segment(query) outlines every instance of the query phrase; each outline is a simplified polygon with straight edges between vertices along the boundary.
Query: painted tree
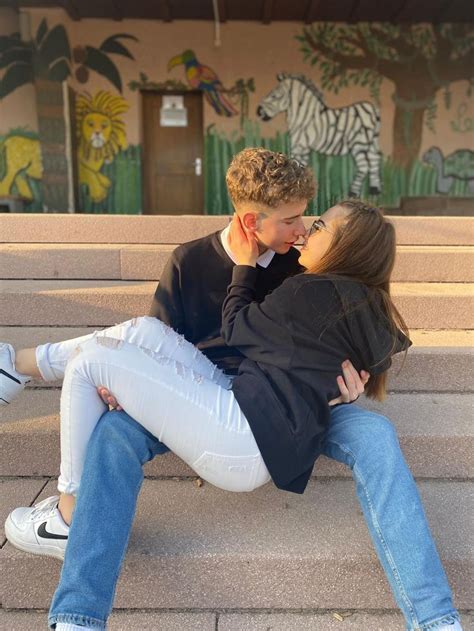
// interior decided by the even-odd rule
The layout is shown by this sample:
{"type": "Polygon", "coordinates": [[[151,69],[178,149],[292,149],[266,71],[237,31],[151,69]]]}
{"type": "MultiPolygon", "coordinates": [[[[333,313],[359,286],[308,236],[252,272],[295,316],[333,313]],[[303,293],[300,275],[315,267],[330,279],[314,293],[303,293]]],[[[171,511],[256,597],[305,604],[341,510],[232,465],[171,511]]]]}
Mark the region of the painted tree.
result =
{"type": "Polygon", "coordinates": [[[74,71],[78,82],[85,83],[88,79],[90,70],[97,72],[111,82],[118,91],[122,93],[122,83],[119,71],[110,56],[112,54],[134,59],[129,50],[121,43],[121,39],[138,41],[135,36],[123,33],[116,34],[106,38],[98,48],[90,46],[77,46],[72,53],[67,32],[64,26],[59,24],[50,29],[45,18],[39,25],[33,41],[23,43],[18,32],[8,36],[0,36],[0,71],[4,69],[3,75],[0,79],[0,99],[4,98],[19,87],[38,79],[59,82],[66,80],[74,71]]]}
{"type": "Polygon", "coordinates": [[[369,87],[373,98],[378,102],[381,83],[385,79],[392,81],[395,87],[393,98],[395,105],[395,113],[393,129],[393,162],[405,168],[410,167],[419,155],[424,122],[432,130],[436,113],[436,95],[443,89],[447,108],[450,102],[450,86],[454,81],[467,80],[467,97],[471,96],[474,83],[474,24],[419,24],[361,23],[352,24],[328,23],[316,23],[304,29],[303,34],[296,37],[301,43],[304,59],[322,71],[322,87],[336,93],[342,88],[357,85],[369,87]]]}

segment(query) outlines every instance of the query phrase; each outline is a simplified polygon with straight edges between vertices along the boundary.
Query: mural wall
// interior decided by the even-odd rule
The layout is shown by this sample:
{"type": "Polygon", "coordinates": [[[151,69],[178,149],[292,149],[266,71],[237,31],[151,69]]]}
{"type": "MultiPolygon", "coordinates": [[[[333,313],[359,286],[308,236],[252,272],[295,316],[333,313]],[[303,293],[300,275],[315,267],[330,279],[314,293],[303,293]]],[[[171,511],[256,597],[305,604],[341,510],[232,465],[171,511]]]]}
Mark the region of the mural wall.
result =
{"type": "Polygon", "coordinates": [[[8,110],[8,117],[0,116],[0,195],[20,194],[32,211],[41,206],[42,157],[45,153],[29,110],[12,112],[17,94],[41,81],[66,81],[75,93],[74,119],[80,210],[87,212],[137,213],[142,211],[141,155],[142,133],[140,90],[201,90],[204,102],[206,212],[211,214],[230,213],[231,207],[225,189],[224,174],[232,155],[245,146],[264,146],[291,154],[314,169],[319,185],[317,197],[309,210],[315,214],[346,195],[363,196],[388,207],[398,207],[401,197],[441,195],[474,197],[474,24],[413,25],[316,23],[308,27],[290,23],[227,23],[222,26],[222,47],[214,48],[211,23],[183,22],[170,23],[124,20],[117,34],[117,22],[98,20],[71,21],[61,10],[30,11],[32,39],[26,44],[13,29],[0,36],[0,115],[8,110]]]}

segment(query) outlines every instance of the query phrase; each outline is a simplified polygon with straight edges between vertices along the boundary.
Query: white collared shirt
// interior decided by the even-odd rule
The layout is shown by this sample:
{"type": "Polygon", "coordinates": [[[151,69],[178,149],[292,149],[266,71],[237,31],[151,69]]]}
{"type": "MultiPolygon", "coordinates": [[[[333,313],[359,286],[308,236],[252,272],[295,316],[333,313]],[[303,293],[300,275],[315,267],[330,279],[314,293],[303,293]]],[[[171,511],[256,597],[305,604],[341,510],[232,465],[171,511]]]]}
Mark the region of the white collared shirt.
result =
{"type": "MultiPolygon", "coordinates": [[[[230,248],[229,249],[228,239],[230,228],[230,224],[221,232],[220,236],[223,248],[229,257],[234,263],[234,264],[238,264],[230,248]]],[[[268,249],[262,254],[257,258],[257,264],[266,269],[271,262],[275,254],[275,251],[268,249]]]]}

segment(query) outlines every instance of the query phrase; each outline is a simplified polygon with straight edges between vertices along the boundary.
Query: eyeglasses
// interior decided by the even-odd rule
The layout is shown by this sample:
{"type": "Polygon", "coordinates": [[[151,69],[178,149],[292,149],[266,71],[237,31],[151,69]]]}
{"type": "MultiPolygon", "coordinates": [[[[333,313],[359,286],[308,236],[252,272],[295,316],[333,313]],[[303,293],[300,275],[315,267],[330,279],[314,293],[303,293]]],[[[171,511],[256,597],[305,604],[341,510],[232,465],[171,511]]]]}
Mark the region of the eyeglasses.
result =
{"type": "Polygon", "coordinates": [[[308,231],[306,238],[307,239],[308,239],[316,232],[321,230],[325,230],[326,231],[330,234],[334,234],[332,231],[328,230],[326,226],[323,221],[324,220],[318,219],[316,219],[312,224],[308,231]]]}

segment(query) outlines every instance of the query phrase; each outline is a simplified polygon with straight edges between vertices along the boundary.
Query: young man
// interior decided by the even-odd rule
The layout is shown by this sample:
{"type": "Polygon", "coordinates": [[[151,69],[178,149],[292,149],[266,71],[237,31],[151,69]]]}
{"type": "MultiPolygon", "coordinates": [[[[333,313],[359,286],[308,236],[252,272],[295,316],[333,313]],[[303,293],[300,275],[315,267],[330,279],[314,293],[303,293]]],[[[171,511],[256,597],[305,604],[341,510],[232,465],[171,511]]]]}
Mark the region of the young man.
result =
{"type": "MultiPolygon", "coordinates": [[[[49,624],[75,623],[84,626],[103,626],[111,610],[115,585],[131,528],[138,494],[143,479],[142,464],[168,449],[122,411],[104,414],[90,441],[60,582],[51,607],[49,624]]],[[[333,408],[331,423],[324,441],[324,455],[349,465],[353,472],[362,509],[376,548],[400,607],[415,622],[432,623],[441,606],[425,593],[423,580],[414,569],[405,552],[405,541],[415,538],[426,571],[448,602],[450,593],[429,532],[414,483],[401,454],[395,432],[387,419],[353,406],[340,405],[333,408]],[[408,504],[410,516],[401,521],[399,507],[408,504]]],[[[248,149],[235,156],[226,176],[229,193],[243,224],[256,234],[261,252],[258,262],[259,300],[291,274],[299,271],[297,250],[292,247],[305,233],[302,218],[307,202],[314,194],[314,184],[311,173],[295,161],[269,151],[248,149]]],[[[212,361],[231,374],[236,372],[241,359],[238,351],[225,346],[220,335],[221,307],[233,272],[232,225],[223,231],[181,246],[175,250],[164,272],[156,292],[152,313],[196,344],[212,361]]],[[[49,533],[67,536],[55,499],[36,509],[17,509],[18,536],[38,541],[37,553],[43,553],[38,531],[44,523],[49,533]]],[[[340,383],[341,397],[333,403],[353,401],[361,391],[368,375],[358,376],[352,366],[344,366],[340,383]]],[[[67,539],[61,538],[57,544],[64,549],[67,539]]]]}

